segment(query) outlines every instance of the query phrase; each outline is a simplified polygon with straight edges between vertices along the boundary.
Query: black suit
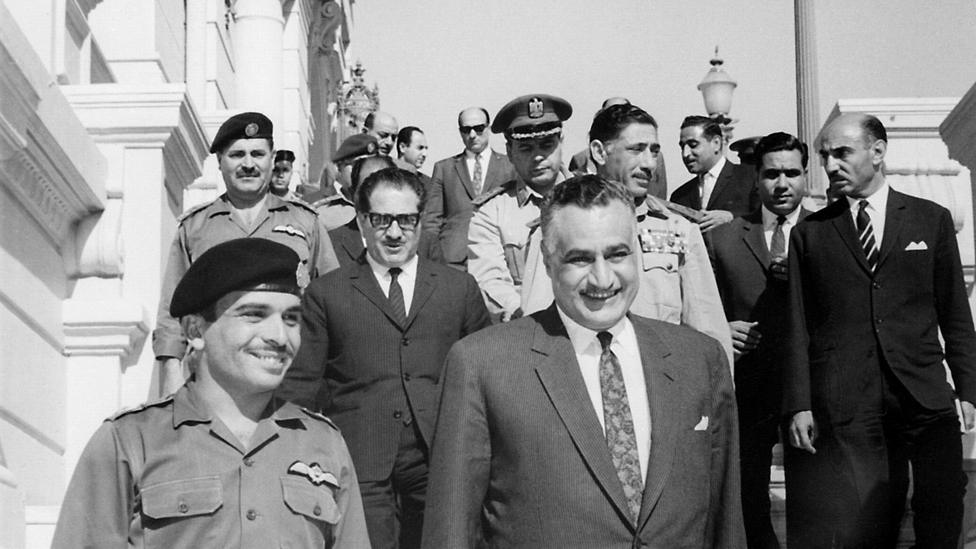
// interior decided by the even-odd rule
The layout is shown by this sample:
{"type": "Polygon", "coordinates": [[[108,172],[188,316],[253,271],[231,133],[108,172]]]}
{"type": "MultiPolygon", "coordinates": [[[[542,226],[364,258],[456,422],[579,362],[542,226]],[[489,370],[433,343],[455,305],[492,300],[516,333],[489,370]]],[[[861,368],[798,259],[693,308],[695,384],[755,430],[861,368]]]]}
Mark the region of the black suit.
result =
{"type": "MultiPolygon", "coordinates": [[[[473,212],[472,200],[479,195],[474,188],[466,163],[465,151],[458,154],[435,163],[432,173],[433,182],[430,190],[424,215],[424,232],[433,236],[442,252],[443,259],[446,264],[461,268],[467,263],[468,229],[473,212]]],[[[491,150],[491,156],[483,176],[481,194],[487,192],[516,177],[514,169],[506,156],[491,150]]]]}
{"type": "Polygon", "coordinates": [[[444,359],[453,342],[490,324],[481,294],[473,277],[420,257],[412,302],[405,323],[399,322],[364,256],[360,260],[314,280],[306,290],[303,300],[302,345],[278,392],[280,396],[327,414],[342,430],[360,481],[370,538],[373,548],[397,546],[396,525],[386,513],[394,496],[401,505],[401,547],[418,546],[426,484],[426,459],[434,428],[444,359]],[[399,475],[405,451],[421,457],[408,467],[416,473],[413,486],[405,486],[399,475]]]}
{"type": "Polygon", "coordinates": [[[954,547],[962,524],[962,496],[967,479],[961,469],[961,445],[952,392],[945,379],[940,331],[946,343],[944,355],[960,398],[972,402],[976,399],[976,341],[953,225],[949,212],[937,204],[890,190],[878,263],[873,273],[868,266],[857,235],[848,200],[843,198],[809,217],[792,231],[790,248],[790,345],[784,373],[784,412],[812,410],[819,432],[814,455],[794,449],[787,452],[789,547],[818,547],[836,533],[847,543],[879,548],[893,543],[900,522],[908,480],[907,465],[910,460],[915,480],[913,504],[917,547],[954,547]]]}
{"type": "Polygon", "coordinates": [[[752,166],[735,164],[727,160],[716,181],[708,202],[704,207],[701,203],[701,197],[699,185],[699,176],[695,177],[678,187],[671,195],[670,201],[696,209],[729,211],[735,216],[743,216],[756,210],[760,205],[756,183],[756,173],[752,166]]]}
{"type": "MultiPolygon", "coordinates": [[[[782,394],[780,369],[784,355],[785,339],[787,283],[784,277],[773,274],[770,270],[771,256],[764,235],[762,211],[758,209],[746,216],[735,218],[732,222],[713,231],[708,244],[710,258],[726,316],[729,321],[739,320],[758,323],[757,329],[763,335],[757,347],[737,360],[735,366],[735,388],[739,414],[743,509],[748,545],[752,549],[779,546],[770,519],[769,485],[772,447],[776,444],[782,394]]],[[[805,217],[806,211],[801,210],[799,218],[805,217]]]]}

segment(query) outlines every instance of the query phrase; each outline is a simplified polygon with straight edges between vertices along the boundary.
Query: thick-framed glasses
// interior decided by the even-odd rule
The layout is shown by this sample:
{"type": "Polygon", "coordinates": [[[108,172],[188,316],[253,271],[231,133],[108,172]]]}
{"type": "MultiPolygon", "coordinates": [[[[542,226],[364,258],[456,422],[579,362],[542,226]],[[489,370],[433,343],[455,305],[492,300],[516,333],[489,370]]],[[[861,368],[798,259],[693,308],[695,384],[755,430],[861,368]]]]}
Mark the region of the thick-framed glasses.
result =
{"type": "Polygon", "coordinates": [[[485,124],[477,124],[479,125],[467,126],[460,126],[459,129],[461,133],[466,135],[470,133],[472,130],[479,135],[483,133],[488,126],[485,124]]]}
{"type": "Polygon", "coordinates": [[[411,230],[416,228],[420,220],[420,213],[406,214],[393,214],[375,213],[371,212],[366,214],[369,222],[372,227],[376,229],[384,230],[390,227],[395,220],[400,228],[406,230],[411,230]]]}

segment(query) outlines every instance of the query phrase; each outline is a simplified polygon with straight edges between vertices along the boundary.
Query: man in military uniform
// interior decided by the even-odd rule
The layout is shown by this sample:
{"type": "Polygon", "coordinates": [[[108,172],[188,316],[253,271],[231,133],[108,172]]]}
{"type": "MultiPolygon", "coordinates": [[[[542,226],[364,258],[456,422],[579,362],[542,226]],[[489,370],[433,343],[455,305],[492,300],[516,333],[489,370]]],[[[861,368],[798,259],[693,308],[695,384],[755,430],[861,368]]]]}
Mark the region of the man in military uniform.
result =
{"type": "Polygon", "coordinates": [[[321,229],[314,210],[304,202],[284,200],[268,192],[274,155],[272,122],[261,113],[247,112],[230,117],[219,129],[210,149],[216,156],[227,191],[212,202],[200,205],[186,212],[180,219],[163,278],[157,324],[153,334],[153,349],[160,371],[159,390],[161,395],[169,394],[181,386],[184,380],[180,359],[184,357],[187,343],[177,321],[169,314],[168,307],[175,286],[193,262],[214,245],[237,238],[258,237],[269,239],[289,246],[298,254],[313,278],[338,267],[338,262],[330,240],[321,229]]]}
{"type": "Polygon", "coordinates": [[[497,113],[491,126],[493,133],[505,133],[507,156],[515,168],[516,178],[473,200],[475,210],[468,230],[468,271],[476,278],[492,317],[504,322],[521,316],[521,291],[531,224],[539,219],[541,201],[546,193],[564,177],[562,171],[562,122],[570,118],[573,109],[566,100],[551,95],[537,94],[521,96],[509,102],[497,113]]]}
{"type": "Polygon", "coordinates": [[[217,244],[194,261],[174,292],[169,310],[180,319],[198,361],[193,377],[172,396],[115,415],[100,426],[81,455],[62,506],[53,541],[53,548],[98,547],[232,547],[237,548],[300,547],[370,548],[357,478],[346,444],[335,425],[326,417],[272,397],[299,348],[301,319],[300,292],[307,279],[304,263],[292,248],[263,238],[244,238],[217,244]]]}
{"type": "Polygon", "coordinates": [[[353,165],[358,159],[376,155],[378,150],[377,140],[368,134],[354,134],[342,142],[333,159],[338,169],[338,174],[336,182],[336,193],[328,197],[312,202],[326,231],[345,225],[355,219],[354,192],[352,173],[353,165]]]}
{"type": "Polygon", "coordinates": [[[298,196],[290,189],[290,185],[293,172],[293,164],[296,157],[292,151],[283,149],[276,151],[275,155],[270,190],[271,193],[286,200],[294,200],[298,196]]]}
{"type": "MultiPolygon", "coordinates": [[[[702,236],[698,227],[679,215],[670,212],[661,200],[648,193],[654,177],[660,150],[655,119],[641,108],[628,104],[616,104],[601,110],[594,119],[589,132],[591,158],[599,176],[624,183],[635,199],[638,232],[641,248],[640,288],[629,311],[637,315],[688,326],[711,336],[721,342],[732,365],[732,342],[724,311],[702,236]]],[[[534,231],[530,242],[522,293],[522,309],[526,315],[548,307],[553,301],[551,281],[543,265],[541,249],[541,231],[534,231]]]]}

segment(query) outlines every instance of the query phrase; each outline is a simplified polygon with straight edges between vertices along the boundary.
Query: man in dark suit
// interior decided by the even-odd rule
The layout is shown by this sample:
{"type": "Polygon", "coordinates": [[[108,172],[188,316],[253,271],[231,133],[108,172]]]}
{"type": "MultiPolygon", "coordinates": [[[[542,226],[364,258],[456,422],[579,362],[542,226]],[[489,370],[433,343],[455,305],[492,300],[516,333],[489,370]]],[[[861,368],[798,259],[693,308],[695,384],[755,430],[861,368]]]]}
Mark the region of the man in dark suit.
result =
{"type": "Polygon", "coordinates": [[[937,204],[897,192],[888,186],[883,171],[887,142],[885,127],[873,116],[852,114],[839,116],[822,131],[819,150],[836,203],[808,217],[791,234],[789,261],[789,339],[784,374],[784,409],[790,419],[787,435],[792,447],[786,456],[788,547],[895,547],[904,508],[910,462],[914,482],[912,502],[916,548],[956,548],[961,530],[966,476],[963,472],[960,427],[953,396],[958,396],[966,429],[973,428],[976,391],[976,341],[953,224],[949,212],[937,204]],[[955,390],[948,385],[942,357],[948,364],[955,390]]]}
{"type": "Polygon", "coordinates": [[[461,111],[458,116],[459,132],[465,148],[460,154],[439,161],[434,165],[432,176],[433,182],[424,219],[424,230],[439,240],[445,263],[464,270],[467,259],[468,229],[473,210],[472,199],[515,178],[514,170],[507,157],[492,150],[489,145],[489,114],[484,108],[472,107],[461,111]]]}
{"type": "Polygon", "coordinates": [[[742,507],[749,549],[767,549],[780,547],[770,520],[769,484],[772,449],[777,441],[782,393],[780,372],[785,342],[788,240],[791,229],[808,213],[800,207],[806,186],[807,146],[790,134],[778,132],[762,138],[755,149],[758,166],[758,191],[762,203],[761,208],[712,232],[708,248],[725,314],[732,332],[735,357],[735,390],[738,407],[742,485],[742,507]]]}
{"type": "Polygon", "coordinates": [[[556,185],[543,207],[541,224],[555,304],[533,315],[489,328],[457,343],[448,356],[432,460],[424,534],[424,548],[524,548],[741,547],[744,542],[739,498],[735,406],[727,360],[719,342],[692,329],[626,314],[639,286],[638,246],[633,199],[623,185],[585,174],[556,185]]]}
{"type": "Polygon", "coordinates": [[[686,206],[703,211],[704,216],[699,222],[702,233],[706,233],[714,228],[730,222],[734,217],[748,214],[759,207],[759,200],[755,184],[755,170],[750,166],[734,164],[724,157],[724,138],[721,127],[714,119],[703,116],[687,116],[682,123],[679,144],[684,165],[694,177],[676,189],[671,196],[671,201],[686,206]]]}
{"type": "Polygon", "coordinates": [[[302,345],[280,389],[279,395],[327,414],[344,431],[358,476],[372,548],[419,547],[427,478],[428,449],[432,437],[444,358],[453,342],[490,324],[479,289],[471,276],[418,257],[420,218],[426,194],[416,175],[392,167],[374,173],[364,180],[356,195],[357,221],[368,251],[357,262],[311,282],[303,299],[302,345]]]}

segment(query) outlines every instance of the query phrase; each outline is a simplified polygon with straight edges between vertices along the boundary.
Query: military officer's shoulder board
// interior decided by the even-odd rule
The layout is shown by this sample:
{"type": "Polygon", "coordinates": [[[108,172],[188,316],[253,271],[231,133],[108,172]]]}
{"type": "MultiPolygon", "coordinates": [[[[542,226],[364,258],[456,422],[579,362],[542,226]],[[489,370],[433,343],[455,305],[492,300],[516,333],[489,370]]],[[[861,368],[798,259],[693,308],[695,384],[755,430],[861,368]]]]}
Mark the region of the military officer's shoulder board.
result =
{"type": "Polygon", "coordinates": [[[331,419],[324,415],[318,412],[313,411],[305,407],[301,407],[301,410],[307,415],[315,419],[323,422],[327,424],[337,431],[339,431],[338,427],[331,419]]]}
{"type": "Polygon", "coordinates": [[[213,201],[210,201],[193,206],[178,217],[177,222],[181,223],[213,204],[213,201]]]}
{"type": "Polygon", "coordinates": [[[492,199],[513,189],[516,184],[516,180],[511,180],[497,187],[474,198],[472,203],[476,209],[492,199]]]}
{"type": "Polygon", "coordinates": [[[156,400],[150,401],[131,407],[124,408],[120,410],[110,417],[105,421],[115,421],[125,416],[141,412],[147,409],[154,408],[164,407],[172,403],[174,398],[173,394],[156,400]]]}

